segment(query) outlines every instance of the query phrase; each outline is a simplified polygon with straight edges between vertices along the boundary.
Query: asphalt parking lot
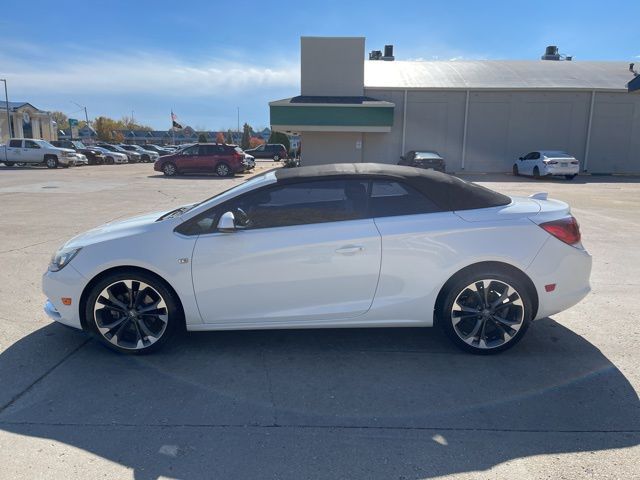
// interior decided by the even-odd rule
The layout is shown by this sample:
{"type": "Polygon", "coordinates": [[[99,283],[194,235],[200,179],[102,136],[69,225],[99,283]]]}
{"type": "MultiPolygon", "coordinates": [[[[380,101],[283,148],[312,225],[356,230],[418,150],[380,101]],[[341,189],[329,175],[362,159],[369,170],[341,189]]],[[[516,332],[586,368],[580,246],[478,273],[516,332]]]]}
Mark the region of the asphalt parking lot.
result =
{"type": "MultiPolygon", "coordinates": [[[[188,333],[177,343],[155,355],[136,357],[116,355],[80,333],[51,322],[42,311],[41,276],[54,250],[68,238],[101,223],[149,211],[161,210],[202,199],[243,180],[201,176],[166,178],[154,172],[149,164],[71,168],[67,170],[0,168],[0,478],[238,478],[301,479],[312,478],[412,479],[430,478],[640,478],[640,369],[640,255],[637,244],[640,237],[640,177],[578,177],[574,181],[525,179],[502,175],[466,177],[507,194],[530,194],[541,190],[570,203],[582,227],[583,241],[594,257],[593,291],[578,307],[535,323],[521,344],[501,356],[479,357],[459,352],[436,329],[394,329],[188,333]]],[[[272,164],[260,162],[258,169],[272,168],[272,164]]]]}

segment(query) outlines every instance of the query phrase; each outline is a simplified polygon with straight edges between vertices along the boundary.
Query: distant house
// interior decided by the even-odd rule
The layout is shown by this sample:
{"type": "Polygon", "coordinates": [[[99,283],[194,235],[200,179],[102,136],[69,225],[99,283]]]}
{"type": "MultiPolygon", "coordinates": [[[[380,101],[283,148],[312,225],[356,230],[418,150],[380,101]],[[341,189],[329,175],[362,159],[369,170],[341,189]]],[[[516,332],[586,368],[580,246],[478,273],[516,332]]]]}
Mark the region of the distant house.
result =
{"type": "Polygon", "coordinates": [[[9,102],[8,107],[11,120],[10,129],[7,125],[7,108],[5,102],[0,102],[0,142],[5,142],[10,138],[26,138],[43,139],[48,141],[57,140],[57,127],[50,112],[41,110],[27,102],[9,102]]]}

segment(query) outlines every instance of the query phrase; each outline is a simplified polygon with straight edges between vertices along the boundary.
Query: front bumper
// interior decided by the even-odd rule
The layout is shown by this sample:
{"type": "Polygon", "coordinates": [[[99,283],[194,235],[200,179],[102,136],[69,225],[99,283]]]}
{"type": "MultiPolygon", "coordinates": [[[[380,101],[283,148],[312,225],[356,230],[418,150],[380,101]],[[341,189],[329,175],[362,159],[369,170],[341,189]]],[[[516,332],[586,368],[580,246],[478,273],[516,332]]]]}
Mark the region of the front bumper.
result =
{"type": "Polygon", "coordinates": [[[80,298],[87,281],[72,265],[67,265],[61,270],[56,272],[46,271],[43,276],[42,281],[42,285],[43,291],[47,298],[44,308],[45,313],[52,319],[58,322],[78,329],[82,329],[82,325],[80,319],[79,308],[80,298]],[[71,305],[64,305],[62,301],[62,297],[71,299],[71,305]]]}

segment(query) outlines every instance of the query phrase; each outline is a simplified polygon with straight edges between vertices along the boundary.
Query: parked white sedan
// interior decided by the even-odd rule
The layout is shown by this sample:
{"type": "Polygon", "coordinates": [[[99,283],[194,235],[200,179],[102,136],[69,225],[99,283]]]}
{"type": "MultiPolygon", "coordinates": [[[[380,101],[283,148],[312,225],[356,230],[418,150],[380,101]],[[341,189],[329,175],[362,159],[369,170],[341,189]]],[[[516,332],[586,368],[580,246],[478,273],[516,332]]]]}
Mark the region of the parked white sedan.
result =
{"type": "Polygon", "coordinates": [[[579,163],[577,159],[568,153],[561,151],[548,151],[543,150],[531,152],[518,159],[513,166],[513,175],[531,175],[536,178],[544,176],[563,176],[568,180],[572,180],[579,172],[579,163]]]}
{"type": "Polygon", "coordinates": [[[161,347],[182,326],[194,331],[244,329],[350,327],[428,327],[437,322],[457,346],[474,353],[493,353],[509,348],[521,339],[532,320],[552,315],[573,306],[588,293],[591,258],[582,245],[578,225],[566,204],[539,194],[529,197],[509,197],[443,173],[409,167],[377,164],[340,164],[271,171],[200,203],[103,225],[69,240],[54,255],[42,283],[48,298],[44,309],[54,320],[92,333],[107,346],[121,352],[147,352],[161,347]]]}
{"type": "Polygon", "coordinates": [[[126,154],[113,151],[109,150],[105,148],[96,146],[92,146],[91,148],[96,150],[100,152],[104,155],[106,164],[121,164],[128,163],[128,158],[126,154]]]}

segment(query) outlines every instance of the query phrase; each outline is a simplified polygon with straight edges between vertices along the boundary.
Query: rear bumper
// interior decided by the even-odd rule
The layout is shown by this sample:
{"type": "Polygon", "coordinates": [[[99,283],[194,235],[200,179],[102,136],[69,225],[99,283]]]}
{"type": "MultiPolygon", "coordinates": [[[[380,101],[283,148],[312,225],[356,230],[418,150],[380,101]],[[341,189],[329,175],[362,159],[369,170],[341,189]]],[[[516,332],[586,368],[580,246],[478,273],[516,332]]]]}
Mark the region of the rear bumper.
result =
{"type": "Polygon", "coordinates": [[[526,272],[534,283],[537,292],[539,303],[536,319],[547,317],[568,309],[582,300],[591,291],[590,276],[592,265],[592,257],[586,250],[570,246],[551,236],[545,243],[529,267],[526,272]],[[554,291],[547,292],[545,286],[555,284],[554,291]]]}
{"type": "Polygon", "coordinates": [[[559,164],[555,165],[548,165],[544,167],[544,175],[577,175],[579,172],[579,165],[568,165],[564,167],[559,164]]]}

